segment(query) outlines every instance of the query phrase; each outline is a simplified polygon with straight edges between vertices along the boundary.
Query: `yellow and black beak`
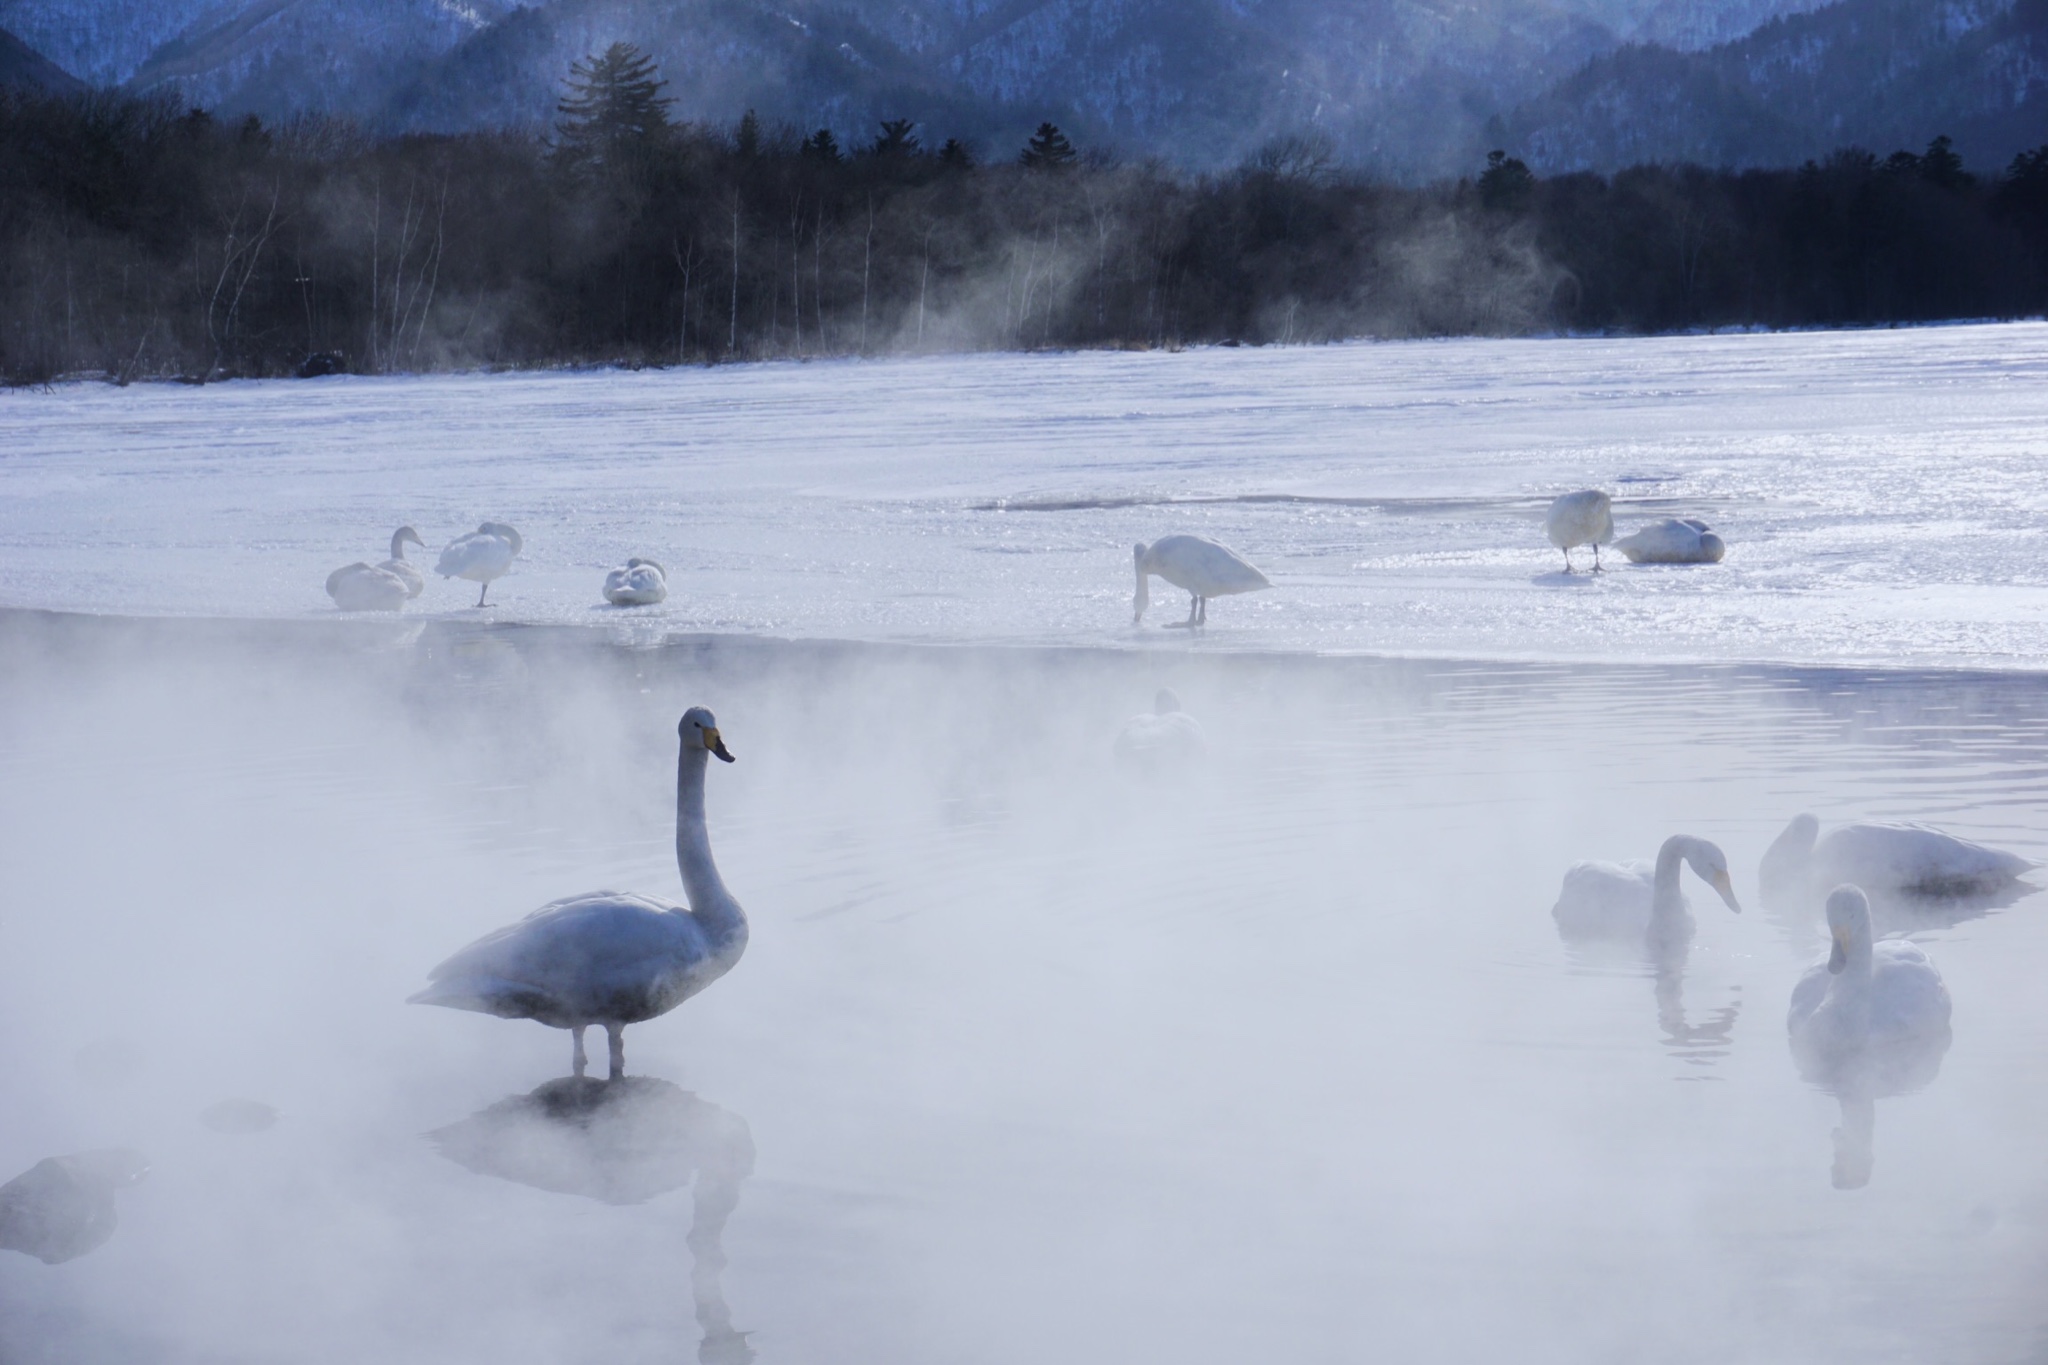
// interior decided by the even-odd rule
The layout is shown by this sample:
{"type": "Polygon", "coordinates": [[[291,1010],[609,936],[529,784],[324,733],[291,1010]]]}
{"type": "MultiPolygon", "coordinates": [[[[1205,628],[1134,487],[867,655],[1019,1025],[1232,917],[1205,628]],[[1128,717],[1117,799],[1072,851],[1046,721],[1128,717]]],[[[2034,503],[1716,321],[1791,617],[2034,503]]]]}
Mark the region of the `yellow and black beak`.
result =
{"type": "Polygon", "coordinates": [[[1827,967],[1830,974],[1839,974],[1847,966],[1848,954],[1847,934],[1845,930],[1837,929],[1832,932],[1832,945],[1827,967]]]}
{"type": "Polygon", "coordinates": [[[718,730],[714,727],[706,727],[703,731],[703,744],[706,749],[724,762],[731,763],[736,760],[725,746],[718,730]]]}
{"type": "Polygon", "coordinates": [[[1729,873],[1723,869],[1715,872],[1710,883],[1731,910],[1738,914],[1742,911],[1733,891],[1729,873]]]}

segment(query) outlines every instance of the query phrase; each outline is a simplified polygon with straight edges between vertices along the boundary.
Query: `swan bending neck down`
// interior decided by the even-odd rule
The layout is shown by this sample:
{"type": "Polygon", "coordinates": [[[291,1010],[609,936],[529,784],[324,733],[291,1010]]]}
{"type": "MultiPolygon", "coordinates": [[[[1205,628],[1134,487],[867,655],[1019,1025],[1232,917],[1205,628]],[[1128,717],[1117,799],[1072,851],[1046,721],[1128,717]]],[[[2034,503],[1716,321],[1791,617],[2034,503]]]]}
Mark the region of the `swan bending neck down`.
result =
{"type": "Polygon", "coordinates": [[[1696,926],[1679,886],[1680,864],[1689,866],[1718,893],[1732,911],[1741,912],[1733,891],[1725,854],[1710,841],[1678,833],[1661,845],[1654,867],[1640,862],[1627,865],[1599,862],[1580,863],[1568,870],[1552,915],[1566,939],[1642,943],[1656,950],[1688,943],[1696,926]]]}
{"type": "Polygon", "coordinates": [[[632,893],[598,891],[553,902],[519,922],[481,938],[432,970],[432,985],[410,1001],[529,1019],[571,1031],[574,1074],[585,1073],[584,1029],[602,1024],[608,1034],[610,1077],[624,1075],[623,1027],[662,1015],[730,971],[747,947],[748,925],[744,912],[723,883],[712,857],[705,820],[705,776],[710,756],[732,762],[710,711],[693,707],[680,721],[675,849],[688,906],[632,893]]]}
{"type": "Polygon", "coordinates": [[[1210,597],[1251,592],[1272,587],[1266,576],[1232,548],[1202,537],[1180,534],[1163,537],[1149,545],[1141,543],[1134,545],[1135,588],[1133,625],[1141,621],[1149,605],[1149,577],[1156,574],[1191,595],[1190,609],[1185,628],[1206,624],[1206,605],[1210,597]]]}

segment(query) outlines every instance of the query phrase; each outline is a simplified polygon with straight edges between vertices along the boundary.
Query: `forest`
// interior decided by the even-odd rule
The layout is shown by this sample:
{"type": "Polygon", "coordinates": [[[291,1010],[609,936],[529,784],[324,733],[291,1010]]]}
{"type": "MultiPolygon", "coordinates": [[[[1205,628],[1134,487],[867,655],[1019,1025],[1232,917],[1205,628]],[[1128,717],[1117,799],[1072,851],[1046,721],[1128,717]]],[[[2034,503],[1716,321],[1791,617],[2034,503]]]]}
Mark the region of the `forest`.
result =
{"type": "Polygon", "coordinates": [[[992,348],[1161,347],[1472,334],[1636,333],[1738,326],[1851,326],[2036,315],[2048,308],[2048,145],[1990,172],[1965,167],[1942,137],[1920,152],[1847,149],[1795,168],[1735,172],[1681,164],[1541,177],[1502,151],[1461,180],[1421,186],[1382,183],[1341,166],[1313,133],[1277,140],[1232,172],[1200,175],[1077,149],[1049,122],[1020,149],[974,149],[896,119],[847,147],[830,131],[765,127],[749,113],[725,128],[673,122],[651,62],[621,45],[573,67],[553,131],[375,138],[342,121],[309,117],[274,127],[105,91],[67,96],[0,90],[0,378],[17,385],[73,376],[186,379],[602,364],[634,366],[992,348]]]}

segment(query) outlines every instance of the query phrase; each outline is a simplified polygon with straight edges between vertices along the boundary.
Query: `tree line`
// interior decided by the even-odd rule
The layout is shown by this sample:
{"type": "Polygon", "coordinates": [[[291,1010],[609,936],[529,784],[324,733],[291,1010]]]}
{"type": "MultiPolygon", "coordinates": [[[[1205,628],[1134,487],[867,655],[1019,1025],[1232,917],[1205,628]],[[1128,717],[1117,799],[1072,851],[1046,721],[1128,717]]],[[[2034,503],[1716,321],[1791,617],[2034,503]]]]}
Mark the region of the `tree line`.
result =
{"type": "Polygon", "coordinates": [[[1972,175],[1944,140],[1884,159],[1852,148],[1798,168],[1733,172],[1681,165],[1541,177],[1499,151],[1471,178],[1425,186],[1385,184],[1342,168],[1314,136],[1280,139],[1232,173],[1192,176],[1162,164],[1086,155],[1048,123],[1013,155],[984,158],[954,139],[931,146],[910,120],[889,121],[858,146],[842,147],[833,131],[763,127],[751,114],[724,128],[672,122],[652,64],[618,46],[571,71],[554,137],[518,133],[374,137],[333,119],[228,122],[151,97],[0,92],[0,376],[17,383],[92,372],[117,380],[619,363],[632,365],[970,349],[1308,342],[1348,337],[1853,325],[2038,314],[2048,307],[2048,145],[1993,175],[1972,175]]]}

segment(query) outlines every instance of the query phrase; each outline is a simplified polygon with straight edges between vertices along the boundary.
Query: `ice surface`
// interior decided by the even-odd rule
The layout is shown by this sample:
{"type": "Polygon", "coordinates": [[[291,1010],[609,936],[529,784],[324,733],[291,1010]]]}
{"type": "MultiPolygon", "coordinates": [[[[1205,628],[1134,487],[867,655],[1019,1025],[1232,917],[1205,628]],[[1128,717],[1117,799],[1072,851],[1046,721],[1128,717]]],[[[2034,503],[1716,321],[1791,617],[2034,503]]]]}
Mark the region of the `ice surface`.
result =
{"type": "MultiPolygon", "coordinates": [[[[528,547],[515,575],[491,587],[491,619],[851,639],[1127,646],[1187,641],[1129,627],[1130,543],[1177,530],[1230,541],[1273,576],[1275,591],[1217,604],[1200,648],[1573,659],[1726,659],[2030,668],[2048,667],[2048,483],[2048,325],[2017,324],[1892,331],[1611,340],[1460,341],[1134,354],[1005,355],[667,371],[234,383],[201,388],[68,386],[0,395],[0,604],[112,613],[276,617],[332,615],[321,584],[337,565],[381,558],[391,529],[409,521],[435,546],[491,517],[520,527],[528,547]],[[1551,494],[1592,484],[1615,493],[1618,531],[1663,515],[1703,516],[1731,546],[1719,567],[1617,566],[1600,578],[1562,576],[1539,519],[1551,494]],[[639,552],[669,567],[672,595],[664,606],[621,612],[601,606],[603,572],[639,552]]],[[[464,584],[436,580],[406,615],[464,615],[475,596],[464,584]]],[[[1154,626],[1178,615],[1171,590],[1155,594],[1154,626]]]]}

